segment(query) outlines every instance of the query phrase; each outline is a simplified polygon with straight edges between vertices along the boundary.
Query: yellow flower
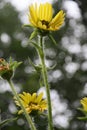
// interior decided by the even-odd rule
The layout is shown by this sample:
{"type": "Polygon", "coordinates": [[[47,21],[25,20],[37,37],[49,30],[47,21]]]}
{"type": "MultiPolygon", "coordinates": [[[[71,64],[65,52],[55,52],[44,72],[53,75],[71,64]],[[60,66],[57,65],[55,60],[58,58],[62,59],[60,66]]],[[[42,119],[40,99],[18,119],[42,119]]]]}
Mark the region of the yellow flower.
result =
{"type": "MultiPolygon", "coordinates": [[[[23,92],[23,94],[19,94],[19,96],[20,100],[28,113],[31,113],[33,111],[37,111],[44,112],[42,111],[47,110],[47,101],[44,99],[42,99],[43,95],[43,93],[41,93],[38,95],[35,93],[32,94],[32,95],[29,93],[23,92]]],[[[20,107],[20,105],[16,98],[17,97],[14,98],[15,100],[16,105],[20,107]]],[[[18,114],[24,113],[23,112],[23,110],[19,110],[18,114]]]]}
{"type": "Polygon", "coordinates": [[[61,27],[64,22],[64,18],[65,14],[62,10],[58,12],[54,18],[53,17],[53,9],[51,4],[50,3],[46,3],[44,4],[40,4],[39,8],[38,6],[37,8],[37,4],[36,4],[29,6],[29,20],[32,26],[33,26],[40,29],[48,31],[56,31],[57,30],[61,27]]]}
{"type": "Polygon", "coordinates": [[[82,104],[84,112],[85,111],[87,111],[87,97],[84,97],[81,101],[80,99],[81,104],[82,104]]]}

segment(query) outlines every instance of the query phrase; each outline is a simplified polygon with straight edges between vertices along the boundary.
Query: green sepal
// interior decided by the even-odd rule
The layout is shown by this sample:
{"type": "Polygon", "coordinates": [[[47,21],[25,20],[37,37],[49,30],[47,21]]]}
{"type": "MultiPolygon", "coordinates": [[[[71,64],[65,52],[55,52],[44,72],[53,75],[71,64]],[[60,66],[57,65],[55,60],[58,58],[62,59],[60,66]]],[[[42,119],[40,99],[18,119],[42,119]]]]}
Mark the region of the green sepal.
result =
{"type": "Polygon", "coordinates": [[[86,112],[83,108],[79,108],[76,110],[80,110],[84,115],[87,115],[87,110],[86,112]]]}
{"type": "Polygon", "coordinates": [[[12,70],[10,68],[10,70],[5,72],[2,74],[2,78],[8,81],[11,79],[12,79],[12,78],[14,74],[12,70]]]}
{"type": "Polygon", "coordinates": [[[10,68],[13,70],[14,70],[21,64],[23,63],[21,62],[13,61],[11,57],[9,59],[10,68]]]}
{"type": "Polygon", "coordinates": [[[47,66],[47,70],[51,70],[55,68],[57,64],[52,65],[54,66],[48,67],[47,66]]]}
{"type": "Polygon", "coordinates": [[[18,119],[18,117],[14,118],[12,118],[4,120],[0,122],[0,126],[2,126],[9,123],[14,121],[18,119]]]}
{"type": "Polygon", "coordinates": [[[29,40],[30,39],[31,40],[37,36],[38,32],[36,29],[31,33],[29,40]]]}
{"type": "Polygon", "coordinates": [[[38,110],[38,115],[43,115],[41,116],[47,117],[47,114],[43,112],[39,111],[38,110]]]}
{"type": "Polygon", "coordinates": [[[42,29],[38,29],[38,34],[43,37],[47,36],[49,33],[50,32],[42,29]]]}
{"type": "Polygon", "coordinates": [[[32,62],[30,58],[28,57],[29,62],[38,73],[40,73],[42,68],[41,65],[36,65],[32,62]]]}
{"type": "Polygon", "coordinates": [[[51,34],[50,32],[48,35],[48,36],[51,41],[56,45],[57,45],[57,43],[51,34]]]}

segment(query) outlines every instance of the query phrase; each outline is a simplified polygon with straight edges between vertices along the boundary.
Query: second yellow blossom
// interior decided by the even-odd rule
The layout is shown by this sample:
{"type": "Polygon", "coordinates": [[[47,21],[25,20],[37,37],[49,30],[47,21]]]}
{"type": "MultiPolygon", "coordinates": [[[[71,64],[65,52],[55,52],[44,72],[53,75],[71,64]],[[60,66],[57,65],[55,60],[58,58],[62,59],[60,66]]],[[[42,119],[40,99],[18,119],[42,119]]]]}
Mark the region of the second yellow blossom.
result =
{"type": "MultiPolygon", "coordinates": [[[[30,113],[34,111],[37,111],[44,112],[42,111],[47,110],[47,101],[45,99],[41,99],[43,98],[43,93],[41,93],[38,95],[35,93],[32,94],[32,95],[29,93],[23,92],[23,94],[19,94],[20,100],[23,105],[28,113],[30,113]]],[[[16,105],[20,107],[20,105],[16,98],[14,98],[15,100],[16,105]]],[[[23,110],[19,110],[18,114],[24,113],[23,112],[23,110]]]]}

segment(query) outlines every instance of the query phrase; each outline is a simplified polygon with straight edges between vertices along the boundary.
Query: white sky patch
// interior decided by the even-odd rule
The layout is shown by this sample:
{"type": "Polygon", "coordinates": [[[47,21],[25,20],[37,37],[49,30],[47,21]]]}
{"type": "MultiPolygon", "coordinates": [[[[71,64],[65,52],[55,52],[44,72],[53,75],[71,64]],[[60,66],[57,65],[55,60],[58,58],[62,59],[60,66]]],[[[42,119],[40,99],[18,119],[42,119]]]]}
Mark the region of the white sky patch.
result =
{"type": "Polygon", "coordinates": [[[87,60],[87,42],[86,44],[82,46],[82,53],[83,57],[87,60]]]}
{"type": "MultiPolygon", "coordinates": [[[[30,4],[35,3],[39,3],[37,4],[42,3],[49,2],[50,3],[54,2],[54,0],[37,0],[39,1],[35,0],[31,0],[33,1],[27,0],[6,0],[6,1],[11,3],[18,11],[20,11],[21,14],[20,15],[21,21],[26,24],[29,23],[27,15],[28,13],[28,8],[30,4]]],[[[67,18],[68,17],[75,18],[76,19],[80,19],[81,17],[80,9],[79,8],[77,3],[73,1],[69,0],[64,0],[63,3],[63,7],[66,11],[67,18]]],[[[56,3],[57,0],[55,0],[56,3]]]]}
{"type": "MultiPolygon", "coordinates": [[[[4,93],[8,91],[8,92],[12,92],[12,91],[8,83],[3,80],[0,80],[0,93],[4,93]]],[[[16,91],[19,93],[21,91],[21,87],[20,84],[14,84],[15,86],[16,91]]]]}
{"type": "Polygon", "coordinates": [[[65,0],[63,3],[63,7],[66,11],[66,15],[71,18],[80,19],[81,17],[80,9],[79,8],[77,3],[73,1],[69,0],[65,0]]]}
{"type": "Polygon", "coordinates": [[[38,3],[38,4],[47,2],[51,3],[54,1],[52,0],[37,0],[39,1],[35,0],[30,0],[32,1],[28,0],[6,0],[6,2],[10,2],[16,9],[16,10],[20,12],[19,15],[20,18],[23,24],[29,24],[28,15],[28,11],[29,5],[34,3],[38,3]]]}
{"type": "MultiPolygon", "coordinates": [[[[70,53],[75,54],[79,54],[81,51],[81,47],[79,39],[73,36],[68,37],[66,36],[62,38],[62,46],[67,49],[70,53]]],[[[79,36],[78,35],[78,37],[79,37],[79,36]]]]}
{"type": "Polygon", "coordinates": [[[1,40],[3,43],[4,45],[5,43],[5,46],[9,45],[11,41],[11,40],[10,36],[6,33],[2,33],[1,36],[1,40]]]}
{"type": "Polygon", "coordinates": [[[74,62],[71,62],[69,63],[64,66],[66,71],[71,74],[74,74],[79,68],[79,64],[74,62]]]}
{"type": "Polygon", "coordinates": [[[83,91],[81,91],[82,95],[87,95],[87,82],[84,87],[83,91]]]}
{"type": "MultiPolygon", "coordinates": [[[[72,116],[72,112],[68,109],[67,101],[64,99],[60,99],[60,97],[57,91],[53,89],[51,91],[50,89],[51,100],[52,106],[52,110],[53,122],[56,127],[60,127],[58,126],[65,128],[67,128],[69,125],[69,120],[70,120],[72,116]]],[[[43,92],[44,94],[44,98],[46,98],[46,92],[45,87],[41,87],[38,91],[38,93],[39,93],[43,92]]]]}
{"type": "Polygon", "coordinates": [[[83,71],[87,71],[87,61],[86,61],[81,64],[81,68],[83,71]]]}
{"type": "Polygon", "coordinates": [[[15,6],[18,11],[22,11],[27,9],[30,4],[35,3],[39,3],[37,4],[42,3],[43,3],[47,2],[52,3],[53,0],[37,0],[39,1],[35,0],[30,0],[32,1],[28,0],[7,0],[5,1],[9,2],[14,6],[15,6]]]}

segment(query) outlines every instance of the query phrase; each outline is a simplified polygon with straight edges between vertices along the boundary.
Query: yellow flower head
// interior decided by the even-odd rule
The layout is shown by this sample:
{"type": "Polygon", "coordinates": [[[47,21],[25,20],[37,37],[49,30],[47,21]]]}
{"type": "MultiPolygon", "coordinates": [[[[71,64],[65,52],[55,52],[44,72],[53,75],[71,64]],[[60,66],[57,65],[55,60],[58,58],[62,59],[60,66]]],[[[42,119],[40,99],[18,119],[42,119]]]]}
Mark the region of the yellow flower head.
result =
{"type": "Polygon", "coordinates": [[[65,14],[62,10],[58,12],[56,16],[53,18],[53,9],[51,4],[50,3],[46,3],[44,4],[40,4],[39,8],[38,6],[37,8],[37,4],[36,4],[29,6],[29,20],[32,26],[33,26],[40,29],[48,31],[55,31],[59,29],[62,25],[64,22],[64,18],[65,14]]]}
{"type": "MultiPolygon", "coordinates": [[[[29,93],[23,92],[23,94],[19,94],[19,97],[21,102],[25,108],[28,113],[30,113],[34,111],[38,111],[43,112],[45,110],[47,110],[47,101],[44,99],[42,99],[43,95],[43,93],[41,93],[38,95],[35,93],[32,94],[32,95],[29,93]]],[[[14,98],[15,100],[16,105],[20,107],[20,105],[16,98],[17,97],[14,98]]],[[[23,112],[23,110],[19,110],[18,114],[24,113],[23,112]]]]}
{"type": "Polygon", "coordinates": [[[81,101],[80,99],[81,104],[82,104],[84,112],[85,111],[87,111],[87,97],[84,97],[81,101]]]}

